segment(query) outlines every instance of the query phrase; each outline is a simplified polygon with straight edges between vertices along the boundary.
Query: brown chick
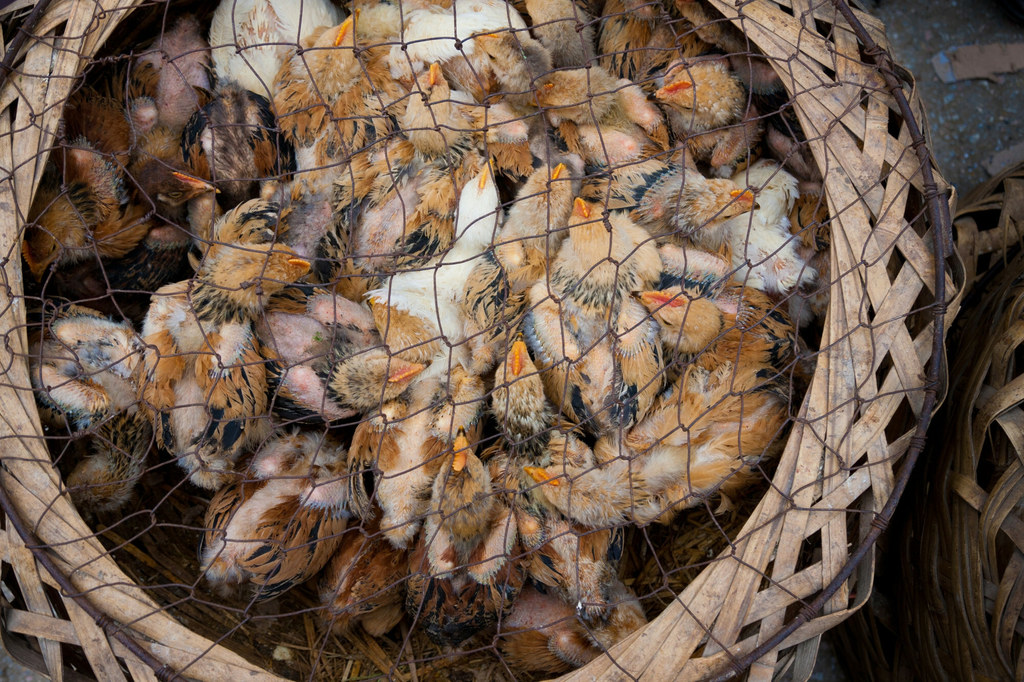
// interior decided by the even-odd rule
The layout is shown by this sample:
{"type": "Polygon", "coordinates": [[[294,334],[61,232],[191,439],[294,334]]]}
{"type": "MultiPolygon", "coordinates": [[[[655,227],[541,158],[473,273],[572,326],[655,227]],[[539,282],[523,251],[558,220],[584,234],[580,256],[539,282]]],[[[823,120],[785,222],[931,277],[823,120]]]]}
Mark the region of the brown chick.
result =
{"type": "Polygon", "coordinates": [[[137,57],[137,65],[148,64],[157,73],[153,98],[158,117],[157,123],[177,131],[181,130],[194,112],[204,104],[196,90],[211,90],[209,45],[201,35],[199,22],[193,15],[180,15],[172,27],[161,33],[150,49],[137,57]]]}
{"type": "Polygon", "coordinates": [[[375,415],[356,426],[349,452],[353,511],[366,521],[376,514],[375,501],[381,512],[380,528],[384,537],[396,547],[402,549],[410,546],[429,507],[431,485],[441,465],[440,455],[447,449],[449,443],[435,435],[433,401],[441,390],[443,363],[434,363],[412,381],[408,392],[381,406],[375,415]]]}
{"type": "Polygon", "coordinates": [[[508,217],[495,245],[495,254],[506,272],[513,290],[519,291],[530,286],[544,275],[547,263],[556,256],[567,231],[560,228],[568,223],[573,205],[573,198],[579,194],[583,163],[578,156],[568,155],[553,167],[543,164],[531,173],[517,193],[516,198],[508,210],[508,217]]]}
{"type": "Polygon", "coordinates": [[[675,37],[668,23],[656,16],[658,9],[653,3],[632,0],[607,0],[602,11],[598,36],[598,51],[601,66],[619,77],[641,84],[654,72],[669,62],[675,54],[675,37]]]}
{"type": "Polygon", "coordinates": [[[116,322],[89,308],[73,305],[58,312],[49,322],[43,338],[32,350],[31,378],[40,406],[40,416],[51,426],[89,433],[87,458],[77,463],[65,480],[76,507],[87,517],[119,510],[132,499],[135,485],[142,474],[152,441],[152,431],[148,419],[138,406],[134,377],[142,352],[141,341],[128,322],[116,322]]]}
{"type": "Polygon", "coordinates": [[[404,583],[409,571],[407,552],[395,547],[380,534],[378,524],[372,523],[364,528],[352,529],[343,537],[341,547],[329,561],[320,582],[320,599],[326,606],[323,617],[335,633],[342,634],[360,626],[373,637],[381,637],[397,625],[404,615],[404,583]]]}
{"type": "Polygon", "coordinates": [[[634,462],[630,454],[620,456],[618,452],[618,436],[599,438],[593,450],[572,433],[566,434],[552,434],[549,444],[550,464],[544,467],[524,466],[524,471],[536,484],[529,493],[541,507],[587,528],[611,528],[636,519],[649,504],[639,464],[634,462]]]}
{"type": "Polygon", "coordinates": [[[206,579],[221,591],[230,592],[235,586],[248,585],[256,602],[271,599],[310,579],[322,569],[341,544],[349,515],[347,508],[347,484],[344,478],[345,450],[323,435],[297,431],[272,437],[253,457],[244,480],[228,484],[215,495],[207,511],[204,523],[206,529],[200,545],[201,569],[206,579]]]}
{"type": "Polygon", "coordinates": [[[737,284],[729,284],[717,291],[690,284],[685,287],[678,285],[662,290],[644,292],[638,297],[661,327],[661,337],[667,351],[697,356],[694,361],[710,370],[725,362],[750,362],[770,370],[765,378],[780,380],[793,361],[795,329],[787,313],[764,292],[737,284]]]}
{"type": "Polygon", "coordinates": [[[742,189],[730,179],[707,179],[696,169],[683,166],[665,174],[645,192],[634,214],[637,221],[661,234],[676,234],[687,239],[697,246],[713,252],[722,249],[728,236],[724,225],[728,219],[750,211],[755,203],[752,191],[742,189]]]}
{"type": "Polygon", "coordinates": [[[654,95],[665,107],[671,127],[677,139],[684,140],[695,160],[709,162],[715,173],[731,175],[737,162],[746,157],[759,140],[763,131],[758,113],[754,107],[749,105],[742,85],[731,72],[726,61],[719,58],[700,58],[696,60],[686,60],[670,65],[658,82],[663,84],[654,95]]]}
{"type": "Polygon", "coordinates": [[[621,528],[593,529],[572,524],[557,514],[549,514],[544,522],[544,543],[531,554],[530,576],[536,583],[554,591],[567,603],[574,606],[577,614],[588,622],[599,622],[607,617],[609,608],[608,587],[615,576],[622,551],[623,533],[621,528]]]}
{"type": "Polygon", "coordinates": [[[244,203],[225,215],[216,227],[216,237],[199,266],[195,279],[165,286],[155,293],[142,330],[146,349],[141,395],[153,419],[158,444],[178,459],[194,484],[214,490],[228,480],[233,463],[240,453],[260,442],[269,429],[265,366],[256,346],[253,323],[271,295],[309,272],[309,262],[296,258],[292,250],[273,243],[279,218],[277,206],[259,199],[244,203]]]}
{"type": "Polygon", "coordinates": [[[663,115],[631,81],[616,78],[601,67],[550,72],[537,80],[535,97],[550,123],[557,128],[571,152],[578,154],[589,164],[615,168],[648,159],[668,148],[668,134],[663,115]]]}
{"type": "Polygon", "coordinates": [[[505,660],[516,669],[555,673],[561,673],[584,665],[647,623],[643,610],[636,596],[618,578],[611,576],[607,588],[609,599],[609,615],[607,620],[590,623],[581,623],[573,606],[538,584],[528,584],[523,590],[512,611],[502,624],[500,647],[505,660]]]}
{"type": "Polygon", "coordinates": [[[503,31],[498,33],[477,35],[474,39],[478,52],[486,56],[495,81],[495,91],[500,91],[503,100],[509,103],[514,110],[527,110],[534,105],[533,92],[533,81],[552,70],[552,59],[546,47],[540,42],[532,37],[525,31],[503,31]]]}
{"type": "Polygon", "coordinates": [[[828,206],[820,192],[803,192],[797,199],[789,215],[791,233],[799,238],[798,254],[807,264],[818,272],[818,279],[809,291],[802,291],[798,295],[790,297],[790,315],[799,327],[805,326],[817,319],[822,319],[827,311],[831,283],[830,266],[831,229],[828,206]]]}
{"type": "Polygon", "coordinates": [[[509,612],[525,580],[526,565],[511,558],[518,554],[515,522],[510,509],[504,508],[492,491],[489,471],[472,451],[464,430],[460,429],[452,448],[434,482],[431,505],[438,513],[427,518],[420,540],[410,557],[410,576],[407,588],[406,611],[424,626],[425,633],[438,645],[456,646],[495,623],[509,612]]]}
{"type": "Polygon", "coordinates": [[[166,126],[157,126],[139,138],[138,143],[133,149],[127,172],[136,187],[134,201],[151,206],[161,218],[175,225],[187,227],[187,210],[189,202],[203,194],[217,192],[211,183],[192,175],[183,160],[179,133],[166,126]]]}
{"type": "MultiPolygon", "coordinates": [[[[145,218],[146,208],[128,204],[121,171],[105,155],[100,153],[83,138],[79,138],[74,146],[56,154],[56,163],[48,164],[31,208],[22,246],[22,252],[29,270],[38,281],[50,267],[59,272],[77,263],[88,262],[92,263],[101,258],[120,258],[132,251],[151,229],[152,223],[145,218]]],[[[94,295],[106,293],[105,289],[99,292],[89,292],[94,295]]]]}
{"type": "Polygon", "coordinates": [[[495,372],[494,385],[490,401],[490,408],[511,450],[516,453],[521,453],[526,460],[532,463],[539,463],[546,449],[548,434],[555,422],[555,414],[544,392],[544,386],[537,368],[531,358],[525,342],[520,338],[513,343],[504,359],[495,372]]]}
{"type": "Polygon", "coordinates": [[[525,8],[532,21],[531,32],[549,52],[552,65],[557,68],[575,68],[584,67],[596,61],[594,19],[581,4],[570,0],[547,1],[543,0],[525,0],[525,8]]]}
{"type": "Polygon", "coordinates": [[[295,170],[294,150],[289,142],[281,136],[270,102],[264,97],[233,84],[222,84],[216,91],[212,100],[192,115],[186,123],[181,140],[183,159],[194,177],[210,179],[220,192],[219,201],[227,209],[260,195],[260,187],[270,179],[281,180],[295,170]]]}
{"type": "Polygon", "coordinates": [[[731,362],[719,363],[712,369],[692,365],[670,393],[662,398],[658,407],[626,436],[624,445],[640,455],[644,491],[653,502],[642,511],[642,522],[670,522],[678,510],[695,506],[714,493],[721,494],[725,500],[732,498],[757,478],[753,467],[764,458],[771,456],[781,447],[783,430],[788,417],[788,395],[764,377],[764,366],[744,360],[739,365],[731,362]]]}
{"type": "Polygon", "coordinates": [[[379,348],[380,340],[371,314],[364,306],[323,290],[307,291],[299,287],[290,287],[271,299],[264,315],[256,324],[261,353],[267,361],[267,375],[273,410],[280,417],[305,423],[329,423],[355,416],[378,406],[381,402],[396,399],[422,367],[394,358],[389,362],[386,352],[379,348]]]}

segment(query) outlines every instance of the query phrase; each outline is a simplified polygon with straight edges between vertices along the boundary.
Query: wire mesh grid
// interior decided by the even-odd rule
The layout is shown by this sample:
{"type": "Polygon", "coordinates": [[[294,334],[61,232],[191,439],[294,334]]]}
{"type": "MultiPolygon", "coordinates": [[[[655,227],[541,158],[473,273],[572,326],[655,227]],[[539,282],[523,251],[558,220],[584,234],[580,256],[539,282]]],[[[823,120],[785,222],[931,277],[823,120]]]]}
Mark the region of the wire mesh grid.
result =
{"type": "Polygon", "coordinates": [[[751,668],[750,677],[808,672],[819,633],[858,606],[870,591],[871,561],[853,573],[898,497],[897,459],[921,440],[939,388],[936,362],[952,281],[944,266],[940,188],[905,99],[889,95],[899,72],[882,59],[880,25],[843,5],[703,2],[363,2],[226,0],[215,8],[200,3],[56,1],[6,16],[1,136],[10,152],[5,249],[6,416],[3,478],[6,638],[52,674],[205,679],[240,674],[326,679],[540,676],[559,674],[707,677],[751,668]]]}

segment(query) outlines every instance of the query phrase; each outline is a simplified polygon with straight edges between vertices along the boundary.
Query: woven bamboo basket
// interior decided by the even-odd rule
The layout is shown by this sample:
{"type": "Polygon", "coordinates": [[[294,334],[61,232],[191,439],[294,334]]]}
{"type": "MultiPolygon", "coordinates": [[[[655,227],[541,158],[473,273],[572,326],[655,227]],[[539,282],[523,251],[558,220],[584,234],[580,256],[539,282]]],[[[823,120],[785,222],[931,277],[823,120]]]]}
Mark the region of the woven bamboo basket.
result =
{"type": "MultiPolygon", "coordinates": [[[[714,547],[656,619],[566,679],[702,679],[730,676],[749,667],[749,679],[806,678],[813,668],[819,637],[863,605],[873,589],[873,541],[889,520],[942,389],[939,370],[943,334],[956,309],[958,278],[951,273],[948,211],[955,199],[927,154],[924,118],[909,75],[886,58],[884,27],[871,16],[842,4],[760,0],[742,4],[714,0],[710,3],[768,57],[784,84],[822,176],[831,222],[831,301],[812,379],[770,483],[726,545],[714,547]]],[[[138,0],[57,0],[37,4],[20,29],[7,29],[0,100],[0,151],[5,180],[0,186],[2,275],[0,326],[3,335],[0,437],[4,443],[0,501],[7,518],[0,542],[5,592],[4,639],[8,647],[58,680],[92,675],[100,679],[271,679],[320,675],[316,659],[291,666],[271,660],[265,641],[279,640],[314,659],[314,626],[308,616],[287,632],[257,632],[241,643],[229,627],[214,635],[201,621],[218,617],[214,609],[184,614],[170,598],[126,571],[130,556],[143,553],[122,537],[119,552],[87,526],[68,498],[46,448],[29,381],[19,237],[65,102],[84,66],[115,32],[134,20],[138,0]]],[[[408,679],[445,676],[448,664],[441,655],[417,670],[414,652],[397,659],[374,640],[356,637],[338,645],[355,649],[365,663],[323,673],[323,677],[352,678],[379,675],[408,679]]],[[[172,568],[151,555],[143,559],[158,583],[172,568]]]]}
{"type": "Polygon", "coordinates": [[[896,656],[911,661],[920,679],[1019,679],[1024,669],[1019,565],[1022,559],[1020,470],[1022,449],[1018,436],[1021,417],[1020,368],[1020,331],[1024,298],[1024,262],[1020,248],[1020,228],[1024,215],[1024,168],[1017,165],[970,192],[954,223],[974,288],[964,297],[965,312],[951,337],[955,381],[950,384],[953,397],[943,409],[949,416],[924,475],[915,504],[897,548],[905,566],[899,603],[905,615],[897,625],[900,636],[896,656]],[[989,330],[981,340],[976,336],[979,323],[989,330]]]}

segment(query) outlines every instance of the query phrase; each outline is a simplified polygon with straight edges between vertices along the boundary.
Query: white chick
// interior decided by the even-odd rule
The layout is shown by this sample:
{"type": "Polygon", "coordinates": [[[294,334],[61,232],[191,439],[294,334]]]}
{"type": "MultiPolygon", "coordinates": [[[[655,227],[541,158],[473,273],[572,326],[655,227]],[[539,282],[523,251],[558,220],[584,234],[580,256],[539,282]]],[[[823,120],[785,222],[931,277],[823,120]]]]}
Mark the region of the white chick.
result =
{"type": "Polygon", "coordinates": [[[218,84],[233,81],[246,89],[272,98],[271,86],[282,64],[298,46],[301,40],[321,26],[336,26],[345,18],[345,14],[328,0],[222,0],[213,14],[210,32],[213,65],[218,84]]]}
{"type": "Polygon", "coordinates": [[[466,340],[465,323],[458,304],[465,298],[466,284],[482,253],[489,247],[499,229],[499,198],[490,167],[486,165],[481,173],[464,186],[459,199],[456,218],[456,237],[448,251],[421,268],[400,272],[394,275],[381,287],[365,294],[373,303],[385,303],[392,308],[418,318],[431,336],[419,340],[426,341],[431,337],[444,337],[453,347],[466,340]]]}
{"type": "MultiPolygon", "coordinates": [[[[434,5],[415,9],[405,14],[403,44],[395,45],[392,49],[390,61],[392,74],[395,78],[410,78],[412,74],[423,70],[431,63],[444,63],[463,55],[471,62],[480,50],[471,36],[493,33],[510,29],[526,31],[527,25],[518,12],[503,0],[455,0],[450,8],[434,5]]],[[[480,55],[480,66],[486,62],[486,56],[480,55]]]]}
{"type": "Polygon", "coordinates": [[[727,241],[732,251],[732,261],[736,280],[754,288],[768,293],[786,295],[799,286],[811,283],[817,278],[817,271],[798,254],[799,241],[791,235],[788,215],[799,193],[797,179],[773,161],[761,160],[733,176],[732,180],[741,187],[749,187],[755,194],[755,203],[752,211],[731,218],[723,225],[727,241]]]}

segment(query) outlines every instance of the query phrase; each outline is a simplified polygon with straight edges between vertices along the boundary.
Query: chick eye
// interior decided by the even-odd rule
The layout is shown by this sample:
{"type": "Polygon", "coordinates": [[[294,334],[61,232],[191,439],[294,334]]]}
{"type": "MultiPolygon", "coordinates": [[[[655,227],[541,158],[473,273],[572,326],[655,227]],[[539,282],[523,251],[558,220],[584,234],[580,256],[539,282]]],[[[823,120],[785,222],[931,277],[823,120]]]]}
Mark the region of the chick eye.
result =
{"type": "Polygon", "coordinates": [[[172,191],[167,193],[168,198],[172,199],[172,200],[181,198],[183,194],[181,191],[172,191]]]}

